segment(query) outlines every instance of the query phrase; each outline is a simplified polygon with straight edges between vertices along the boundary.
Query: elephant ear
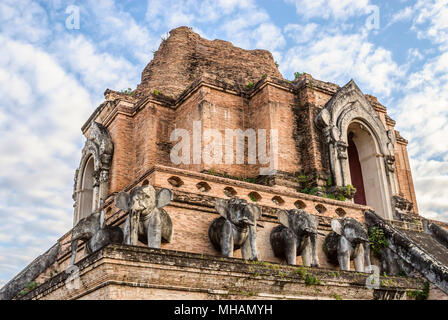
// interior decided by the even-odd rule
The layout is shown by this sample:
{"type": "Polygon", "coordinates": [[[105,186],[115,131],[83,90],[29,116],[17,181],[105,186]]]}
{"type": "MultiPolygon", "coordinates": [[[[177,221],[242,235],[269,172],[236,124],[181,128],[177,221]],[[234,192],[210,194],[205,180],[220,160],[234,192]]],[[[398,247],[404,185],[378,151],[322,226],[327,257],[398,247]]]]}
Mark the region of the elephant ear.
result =
{"type": "Polygon", "coordinates": [[[167,243],[171,242],[173,235],[173,225],[169,215],[168,214],[164,209],[160,209],[160,217],[162,222],[161,225],[162,225],[161,230],[161,236],[167,243]]]}
{"type": "Polygon", "coordinates": [[[156,206],[157,208],[161,208],[169,204],[173,199],[173,193],[171,190],[164,188],[157,192],[156,199],[156,206]]]}
{"type": "Polygon", "coordinates": [[[342,235],[343,229],[341,222],[337,219],[333,219],[331,222],[331,227],[334,232],[339,235],[342,235]]]}
{"type": "Polygon", "coordinates": [[[119,192],[114,198],[114,202],[116,207],[121,209],[125,211],[126,212],[128,212],[130,208],[130,195],[125,192],[119,192]]]}
{"type": "Polygon", "coordinates": [[[216,199],[215,204],[215,208],[218,213],[223,217],[227,219],[227,213],[226,209],[228,202],[227,200],[221,199],[216,199]]]}
{"type": "Polygon", "coordinates": [[[252,204],[248,204],[249,209],[253,215],[255,220],[257,220],[261,217],[262,213],[262,211],[259,206],[252,204]]]}
{"type": "Polygon", "coordinates": [[[290,227],[289,219],[289,215],[287,211],[285,210],[279,210],[278,213],[278,219],[280,223],[284,226],[288,228],[290,227]]]}

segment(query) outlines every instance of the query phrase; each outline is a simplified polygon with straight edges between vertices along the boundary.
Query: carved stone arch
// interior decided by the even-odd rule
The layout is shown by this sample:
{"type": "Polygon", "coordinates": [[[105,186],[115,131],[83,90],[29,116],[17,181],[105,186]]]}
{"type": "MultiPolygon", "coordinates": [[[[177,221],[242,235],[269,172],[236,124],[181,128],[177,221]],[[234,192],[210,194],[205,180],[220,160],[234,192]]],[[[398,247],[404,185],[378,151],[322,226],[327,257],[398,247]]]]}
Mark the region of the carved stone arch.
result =
{"type": "Polygon", "coordinates": [[[112,160],[113,152],[113,144],[108,131],[104,126],[94,121],[89,130],[89,134],[82,151],[82,155],[78,169],[76,170],[73,196],[74,204],[74,224],[76,224],[79,220],[97,210],[101,205],[103,201],[107,198],[109,189],[109,172],[112,160]],[[88,164],[93,159],[92,185],[93,189],[91,212],[83,212],[91,206],[84,205],[85,199],[85,195],[83,185],[85,178],[85,171],[88,164]]]}
{"type": "Polygon", "coordinates": [[[395,137],[392,130],[387,131],[384,125],[378,115],[354,81],[351,80],[337,92],[321,111],[315,119],[316,124],[322,131],[326,139],[328,146],[330,165],[334,181],[337,186],[345,186],[352,184],[347,149],[349,145],[348,132],[357,122],[371,138],[369,142],[372,153],[374,149],[376,159],[372,160],[374,164],[376,178],[381,194],[381,201],[375,200],[367,204],[375,208],[378,213],[388,219],[392,219],[392,206],[391,199],[393,195],[397,193],[397,182],[394,167],[394,149],[395,137]]]}
{"type": "Polygon", "coordinates": [[[367,127],[368,127],[375,138],[375,142],[377,145],[379,153],[386,155],[390,152],[387,148],[388,137],[386,129],[376,113],[372,115],[373,108],[371,112],[367,112],[362,108],[360,107],[358,103],[354,103],[352,108],[341,114],[337,122],[337,125],[341,133],[340,140],[348,144],[347,138],[347,134],[343,134],[344,132],[346,133],[349,125],[354,121],[358,121],[362,123],[367,127]]]}

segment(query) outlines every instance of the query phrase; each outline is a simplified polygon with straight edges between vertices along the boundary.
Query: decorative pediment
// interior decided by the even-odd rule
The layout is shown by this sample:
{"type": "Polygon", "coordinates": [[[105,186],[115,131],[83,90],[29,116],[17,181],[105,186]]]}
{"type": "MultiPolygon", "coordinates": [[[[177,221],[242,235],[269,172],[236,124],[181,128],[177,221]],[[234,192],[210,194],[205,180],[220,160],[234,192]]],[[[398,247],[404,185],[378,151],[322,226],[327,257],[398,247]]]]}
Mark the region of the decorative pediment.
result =
{"type": "Polygon", "coordinates": [[[339,145],[347,145],[347,131],[349,124],[354,121],[358,121],[370,128],[370,130],[375,136],[380,146],[381,152],[385,155],[393,155],[387,145],[395,139],[390,139],[387,131],[380,119],[378,115],[365,96],[353,80],[350,80],[347,84],[340,88],[318,115],[315,120],[316,124],[322,129],[327,139],[327,143],[333,143],[339,145]]]}
{"type": "Polygon", "coordinates": [[[101,123],[93,122],[89,131],[88,137],[83,150],[83,157],[88,154],[93,154],[94,158],[95,166],[95,170],[101,169],[101,168],[105,169],[110,167],[112,157],[113,153],[113,144],[112,140],[108,131],[101,123]]]}
{"type": "Polygon", "coordinates": [[[75,173],[74,191],[72,196],[75,201],[75,212],[74,223],[76,224],[81,218],[89,215],[98,208],[108,195],[109,183],[109,173],[111,165],[114,148],[112,140],[108,131],[102,124],[96,122],[92,122],[89,131],[87,139],[83,148],[81,160],[78,168],[75,173]],[[90,196],[83,195],[90,190],[86,190],[83,186],[90,178],[90,182],[86,184],[91,186],[90,192],[90,196]],[[88,163],[93,160],[93,169],[90,171],[86,168],[88,163]]]}

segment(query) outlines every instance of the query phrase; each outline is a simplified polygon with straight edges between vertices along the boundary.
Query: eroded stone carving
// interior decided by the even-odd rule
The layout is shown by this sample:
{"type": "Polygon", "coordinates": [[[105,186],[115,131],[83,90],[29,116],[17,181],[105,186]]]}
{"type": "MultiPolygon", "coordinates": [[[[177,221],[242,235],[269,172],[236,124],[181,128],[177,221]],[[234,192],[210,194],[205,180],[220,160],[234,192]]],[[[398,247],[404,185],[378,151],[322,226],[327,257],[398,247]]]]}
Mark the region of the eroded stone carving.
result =
{"type": "Polygon", "coordinates": [[[397,194],[398,186],[395,170],[394,146],[395,142],[395,134],[393,130],[387,130],[380,118],[370,103],[352,79],[338,91],[319,113],[315,119],[315,124],[321,129],[326,142],[328,146],[330,167],[333,179],[336,186],[346,186],[352,184],[349,163],[347,153],[349,128],[353,123],[357,123],[365,129],[371,137],[374,146],[377,159],[372,165],[376,166],[375,170],[379,171],[378,179],[378,183],[381,187],[380,193],[381,201],[376,201],[377,210],[390,220],[393,214],[391,199],[392,195],[397,194]]]}
{"type": "Polygon", "coordinates": [[[0,290],[0,300],[10,300],[14,298],[21,290],[23,290],[28,283],[34,280],[41,274],[49,267],[53,265],[57,260],[58,256],[61,251],[61,245],[59,242],[54,245],[47,251],[43,254],[39,256],[35,259],[23,270],[11,280],[3,286],[0,290]]]}
{"type": "Polygon", "coordinates": [[[352,218],[344,218],[340,219],[333,219],[331,222],[331,227],[333,231],[325,238],[324,251],[331,262],[338,262],[341,270],[350,270],[350,260],[353,259],[354,261],[356,271],[362,272],[366,271],[364,267],[370,265],[370,251],[368,235],[365,227],[358,221],[352,218]]]}
{"type": "Polygon", "coordinates": [[[440,251],[441,248],[433,250],[429,250],[423,243],[430,241],[430,237],[435,236],[421,233],[416,237],[411,236],[414,232],[399,230],[395,228],[385,220],[373,211],[367,210],[365,213],[365,220],[368,225],[377,227],[382,229],[388,242],[388,246],[393,252],[421,274],[428,280],[434,284],[445,293],[448,293],[448,268],[445,259],[446,255],[444,251],[440,251]]]}
{"type": "Polygon", "coordinates": [[[412,211],[413,207],[413,203],[409,201],[403,197],[396,195],[392,197],[392,199],[393,205],[395,209],[395,214],[397,219],[401,220],[405,220],[407,215],[412,211]]]}
{"type": "Polygon", "coordinates": [[[80,164],[75,174],[73,197],[75,210],[74,225],[82,218],[90,214],[91,212],[83,212],[90,207],[92,212],[99,208],[100,203],[106,199],[108,195],[109,185],[109,173],[114,149],[112,140],[107,129],[101,123],[93,122],[89,130],[89,134],[83,149],[80,164]],[[85,196],[85,188],[83,179],[92,179],[92,195],[88,197],[85,196]],[[93,171],[91,177],[87,177],[86,171],[86,165],[93,157],[93,171]],[[90,205],[83,207],[85,201],[93,202],[91,206],[90,205]]]}
{"type": "Polygon", "coordinates": [[[121,228],[117,226],[107,226],[105,222],[105,214],[103,209],[99,212],[95,212],[79,221],[72,230],[71,245],[72,252],[70,265],[74,265],[76,258],[79,239],[86,242],[85,249],[86,255],[98,250],[111,243],[119,244],[123,243],[123,232],[121,228]]]}
{"type": "Polygon", "coordinates": [[[233,257],[233,251],[241,248],[242,255],[243,259],[250,260],[258,260],[258,256],[256,242],[256,231],[257,221],[261,216],[261,209],[257,206],[253,204],[249,204],[246,200],[234,197],[228,200],[220,199],[216,199],[215,208],[221,217],[215,219],[210,225],[208,231],[209,238],[216,249],[221,252],[224,257],[233,257]]]}
{"type": "Polygon", "coordinates": [[[122,192],[115,196],[115,206],[129,213],[124,226],[124,232],[125,244],[137,245],[139,240],[152,248],[160,248],[162,240],[170,242],[173,235],[173,229],[172,222],[168,214],[163,208],[170,203],[173,198],[173,192],[168,189],[162,189],[157,192],[153,186],[149,185],[145,185],[132,190],[130,194],[122,192]]]}
{"type": "Polygon", "coordinates": [[[292,209],[288,211],[284,210],[280,210],[278,214],[280,225],[276,227],[271,231],[270,238],[270,242],[273,250],[276,257],[282,258],[286,258],[287,263],[295,266],[296,256],[302,255],[303,265],[308,266],[318,267],[319,263],[317,255],[316,247],[318,220],[316,216],[309,214],[302,210],[292,209]]]}

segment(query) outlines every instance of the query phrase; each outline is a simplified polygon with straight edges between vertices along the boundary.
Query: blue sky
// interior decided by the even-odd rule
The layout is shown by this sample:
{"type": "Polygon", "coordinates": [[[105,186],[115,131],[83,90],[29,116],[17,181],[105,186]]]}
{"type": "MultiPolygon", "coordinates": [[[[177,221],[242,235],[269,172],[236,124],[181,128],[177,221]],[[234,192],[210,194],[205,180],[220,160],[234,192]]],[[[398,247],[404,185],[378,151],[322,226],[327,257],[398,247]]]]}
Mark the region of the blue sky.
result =
{"type": "Polygon", "coordinates": [[[448,12],[448,0],[436,1],[305,0],[265,1],[246,0],[182,1],[115,1],[109,0],[75,1],[59,1],[1,0],[0,5],[0,258],[0,286],[7,282],[34,258],[50,247],[57,239],[71,228],[73,211],[72,189],[74,172],[78,165],[84,140],[79,128],[101,102],[105,88],[119,90],[136,87],[140,80],[140,74],[169,30],[185,24],[208,39],[225,39],[245,49],[267,49],[272,52],[285,78],[292,79],[295,71],[310,73],[316,78],[342,85],[353,78],[364,92],[375,95],[388,109],[389,115],[397,121],[397,129],[409,142],[408,149],[420,212],[425,217],[448,221],[448,12]],[[79,7],[80,29],[67,29],[68,5],[79,7]],[[378,22],[373,29],[368,22],[378,22]]]}

